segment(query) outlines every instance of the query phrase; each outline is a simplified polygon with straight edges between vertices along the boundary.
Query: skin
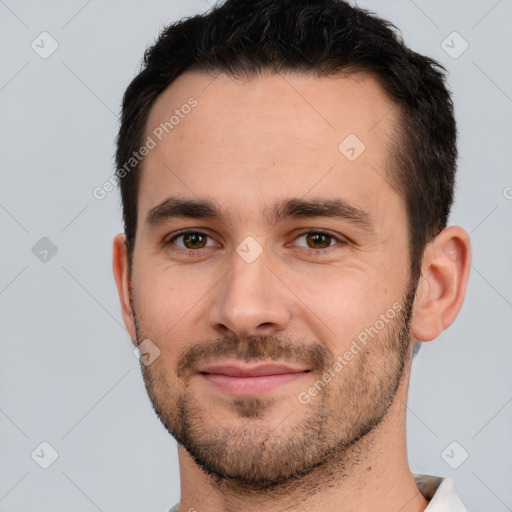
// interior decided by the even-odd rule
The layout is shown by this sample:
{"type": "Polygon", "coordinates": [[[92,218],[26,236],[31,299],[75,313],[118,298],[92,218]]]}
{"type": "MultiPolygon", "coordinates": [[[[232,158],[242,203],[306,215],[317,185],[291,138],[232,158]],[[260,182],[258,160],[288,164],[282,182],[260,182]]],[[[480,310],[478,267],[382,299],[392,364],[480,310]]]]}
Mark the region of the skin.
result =
{"type": "Polygon", "coordinates": [[[323,78],[301,75],[265,75],[247,80],[185,72],[160,95],[150,111],[145,138],[192,96],[199,102],[145,157],[138,199],[138,220],[132,276],[129,272],[123,233],[114,237],[113,268],[126,327],[135,346],[148,338],[161,352],[149,366],[141,365],[148,393],[163,424],[178,440],[181,488],[180,510],[237,511],[422,511],[428,505],[412,478],[407,459],[405,419],[413,344],[433,340],[453,322],[463,303],[470,266],[469,235],[459,226],[446,227],[425,249],[419,283],[410,283],[407,221],[404,202],[386,179],[387,149],[395,120],[393,104],[374,79],[363,74],[323,78]],[[248,397],[236,397],[211,385],[197,370],[226,358],[250,361],[285,361],[309,372],[283,386],[248,397]],[[371,231],[344,219],[320,217],[288,218],[272,223],[266,217],[272,203],[292,198],[345,199],[374,218],[371,231]],[[225,216],[216,219],[172,218],[155,226],[145,223],[148,212],[171,196],[194,199],[211,199],[223,209],[225,216]],[[395,306],[400,305],[400,313],[386,323],[306,405],[298,400],[352,345],[357,336],[395,306]],[[348,134],[355,134],[367,147],[353,162],[337,149],[348,134]],[[235,249],[250,236],[263,248],[261,254],[249,264],[235,249]],[[184,228],[198,230],[205,238],[171,238],[184,228]],[[317,229],[328,230],[335,238],[314,237],[317,229]]]}

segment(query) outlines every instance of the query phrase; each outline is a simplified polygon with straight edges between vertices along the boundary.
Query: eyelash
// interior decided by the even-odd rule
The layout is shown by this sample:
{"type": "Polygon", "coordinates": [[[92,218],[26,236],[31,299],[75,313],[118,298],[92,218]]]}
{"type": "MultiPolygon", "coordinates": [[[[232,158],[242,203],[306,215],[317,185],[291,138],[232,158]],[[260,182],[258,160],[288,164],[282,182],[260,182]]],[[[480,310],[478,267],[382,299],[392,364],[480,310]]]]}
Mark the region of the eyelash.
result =
{"type": "MultiPolygon", "coordinates": [[[[296,240],[301,237],[310,234],[320,234],[329,237],[339,243],[323,248],[297,247],[300,252],[308,255],[321,256],[333,249],[339,249],[339,246],[347,245],[348,241],[342,238],[336,236],[330,232],[322,229],[316,229],[302,232],[297,235],[294,240],[296,240]]],[[[175,240],[188,234],[197,234],[211,238],[208,234],[201,231],[188,229],[189,230],[180,231],[164,241],[164,246],[172,244],[175,240]]],[[[177,246],[180,251],[193,255],[199,255],[203,248],[195,249],[191,249],[177,246]]]]}

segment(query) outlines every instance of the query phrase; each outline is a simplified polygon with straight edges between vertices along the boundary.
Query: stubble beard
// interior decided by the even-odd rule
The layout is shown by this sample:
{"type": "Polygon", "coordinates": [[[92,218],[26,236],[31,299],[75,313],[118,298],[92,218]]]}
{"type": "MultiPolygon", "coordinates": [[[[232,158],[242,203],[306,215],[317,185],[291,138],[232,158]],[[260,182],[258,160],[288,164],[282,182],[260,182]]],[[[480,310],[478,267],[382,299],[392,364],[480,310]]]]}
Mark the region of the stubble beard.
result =
{"type": "MultiPolygon", "coordinates": [[[[308,345],[285,342],[272,336],[251,337],[243,340],[227,338],[207,344],[195,345],[180,357],[175,372],[159,365],[141,366],[144,382],[155,412],[166,429],[187,451],[195,462],[211,479],[212,484],[220,491],[249,496],[264,493],[270,497],[284,496],[299,489],[307,495],[313,495],[327,481],[339,482],[363,461],[372,448],[375,437],[393,402],[410,355],[410,324],[416,287],[411,281],[401,303],[403,307],[389,323],[307,404],[300,403],[295,393],[285,403],[277,403],[273,397],[231,397],[226,403],[235,419],[228,422],[219,422],[190,387],[187,370],[205,355],[228,355],[247,361],[278,359],[312,363],[317,370],[305,388],[309,386],[334,364],[335,356],[322,345],[314,343],[308,345]]],[[[144,326],[140,326],[135,315],[138,345],[144,338],[144,326]]],[[[158,345],[164,341],[153,340],[158,345]]]]}

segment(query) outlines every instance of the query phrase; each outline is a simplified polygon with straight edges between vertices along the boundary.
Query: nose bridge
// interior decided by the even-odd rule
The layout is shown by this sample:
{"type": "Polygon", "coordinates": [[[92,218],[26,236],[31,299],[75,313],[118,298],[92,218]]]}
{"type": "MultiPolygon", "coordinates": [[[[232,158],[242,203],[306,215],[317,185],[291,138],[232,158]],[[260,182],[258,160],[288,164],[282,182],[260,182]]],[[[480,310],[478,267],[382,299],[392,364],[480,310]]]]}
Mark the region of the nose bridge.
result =
{"type": "Polygon", "coordinates": [[[237,253],[233,255],[231,267],[231,271],[228,276],[230,296],[234,299],[241,299],[250,301],[256,303],[261,302],[265,302],[265,296],[269,294],[269,287],[272,286],[269,280],[270,271],[268,258],[263,252],[253,260],[245,258],[244,254],[241,254],[244,248],[241,243],[237,253]]]}
{"type": "Polygon", "coordinates": [[[261,333],[262,330],[283,330],[290,320],[289,302],[285,288],[271,270],[272,262],[266,252],[256,248],[249,239],[248,244],[241,243],[233,254],[229,263],[231,268],[223,280],[215,297],[210,316],[212,327],[226,334],[226,329],[239,336],[244,336],[261,333]]]}

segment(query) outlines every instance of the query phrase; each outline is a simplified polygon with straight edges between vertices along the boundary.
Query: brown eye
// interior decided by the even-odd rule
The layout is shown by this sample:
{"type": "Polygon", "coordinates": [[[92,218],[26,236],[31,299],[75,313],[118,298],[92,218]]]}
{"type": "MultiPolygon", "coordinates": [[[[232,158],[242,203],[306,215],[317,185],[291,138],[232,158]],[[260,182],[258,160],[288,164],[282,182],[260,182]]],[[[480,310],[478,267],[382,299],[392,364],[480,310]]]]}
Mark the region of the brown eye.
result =
{"type": "Polygon", "coordinates": [[[310,230],[298,235],[295,240],[294,244],[300,252],[313,256],[318,256],[325,255],[333,251],[341,249],[349,243],[343,236],[337,236],[326,231],[322,230],[310,230]]]}
{"type": "MultiPolygon", "coordinates": [[[[176,235],[169,240],[166,244],[173,244],[184,249],[192,250],[196,250],[201,249],[207,247],[208,240],[210,237],[206,234],[201,232],[195,231],[187,231],[176,235]],[[180,243],[176,243],[176,241],[181,239],[183,241],[180,243]]],[[[208,245],[211,246],[212,242],[208,245]]]]}
{"type": "Polygon", "coordinates": [[[188,233],[183,236],[183,240],[184,244],[187,248],[194,249],[201,248],[206,245],[206,237],[199,233],[188,233]],[[189,243],[191,246],[193,247],[189,247],[189,243]]]}
{"type": "Polygon", "coordinates": [[[308,244],[309,244],[311,248],[326,248],[330,246],[331,239],[333,238],[332,236],[322,233],[313,232],[306,234],[306,240],[308,244]]]}

